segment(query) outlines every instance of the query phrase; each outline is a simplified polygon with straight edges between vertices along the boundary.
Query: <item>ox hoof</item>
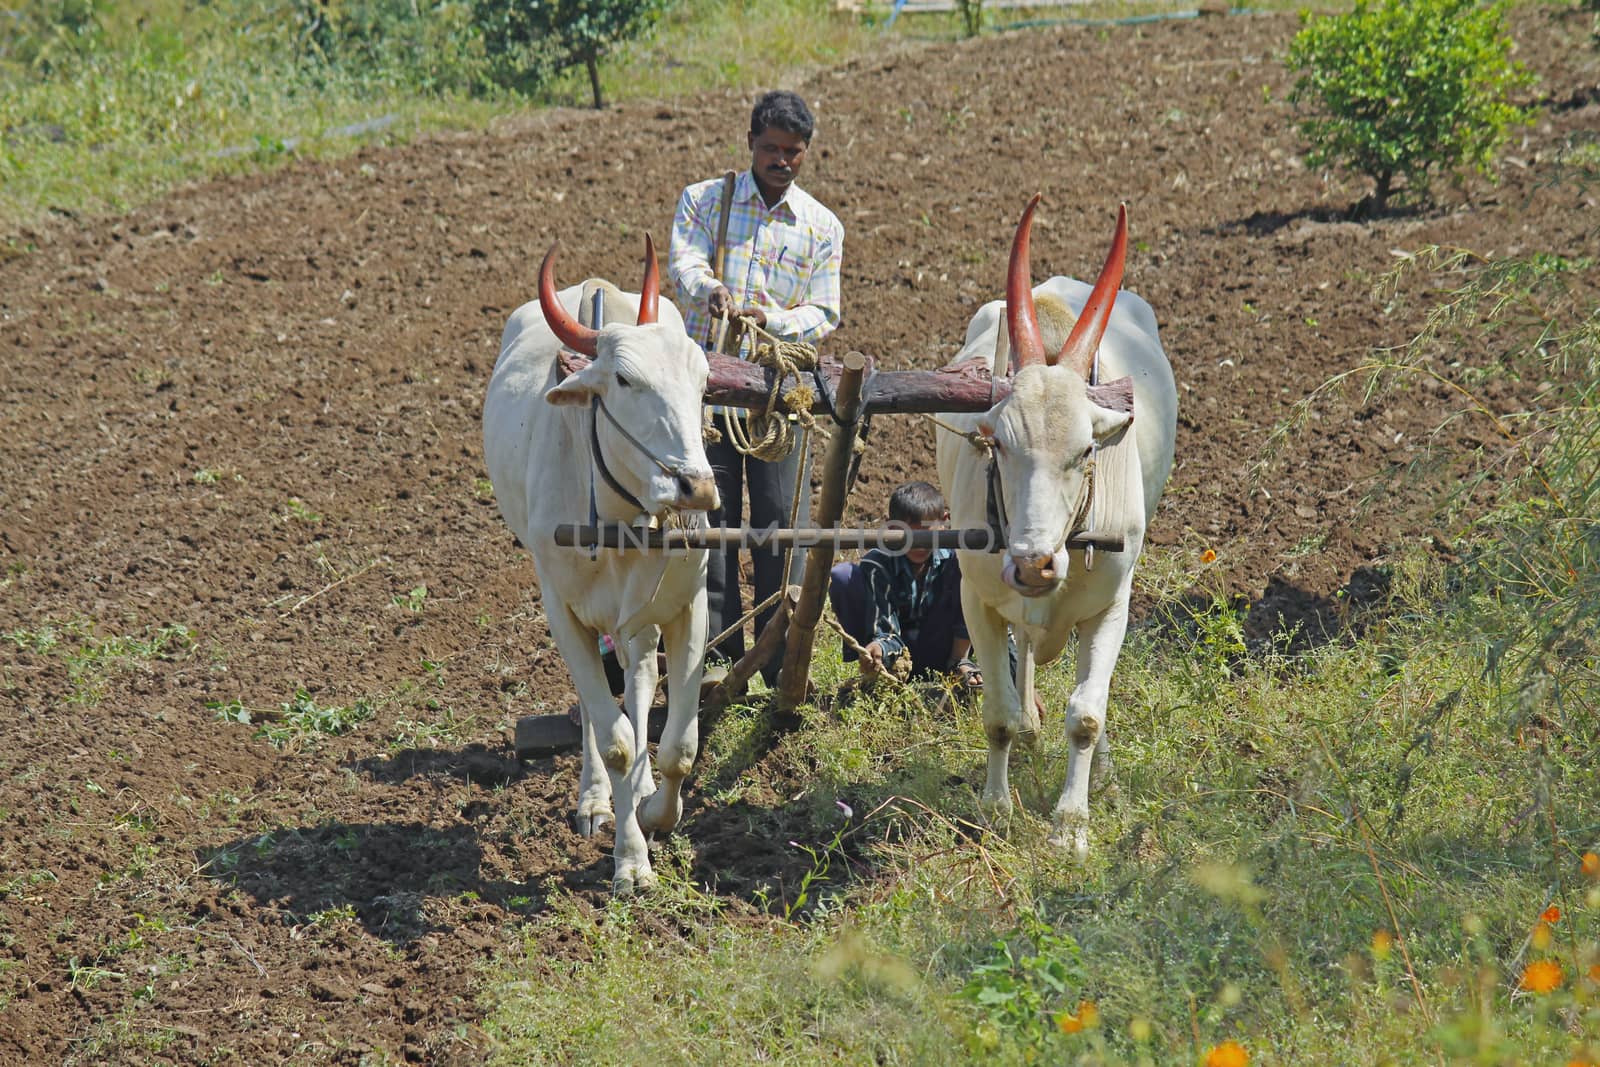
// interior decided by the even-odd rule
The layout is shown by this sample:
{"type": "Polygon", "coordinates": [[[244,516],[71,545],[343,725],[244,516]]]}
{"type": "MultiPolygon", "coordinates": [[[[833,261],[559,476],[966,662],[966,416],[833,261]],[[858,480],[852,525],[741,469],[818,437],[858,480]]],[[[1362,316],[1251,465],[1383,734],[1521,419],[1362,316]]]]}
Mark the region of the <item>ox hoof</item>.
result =
{"type": "Polygon", "coordinates": [[[600,834],[606,824],[612,821],[612,814],[608,811],[590,814],[578,813],[574,820],[575,828],[580,835],[586,837],[592,837],[600,834]]]}
{"type": "Polygon", "coordinates": [[[577,831],[585,837],[593,836],[599,832],[605,824],[614,820],[610,796],[586,795],[580,799],[574,820],[577,831]]]}
{"type": "Polygon", "coordinates": [[[613,894],[617,896],[629,896],[647,891],[655,887],[658,879],[647,861],[636,864],[628,864],[620,866],[613,879],[612,886],[613,894]]]}
{"type": "Polygon", "coordinates": [[[1013,813],[1013,804],[1008,792],[995,794],[986,791],[980,800],[980,808],[986,818],[991,822],[1009,820],[1013,813]]]}
{"type": "Polygon", "coordinates": [[[678,825],[682,814],[682,806],[675,790],[661,789],[637,806],[636,813],[641,830],[647,833],[656,832],[670,832],[678,825]]]}
{"type": "Polygon", "coordinates": [[[1064,820],[1058,817],[1055,827],[1048,839],[1049,845],[1064,852],[1074,862],[1081,864],[1087,860],[1089,853],[1088,828],[1080,817],[1064,820]]]}

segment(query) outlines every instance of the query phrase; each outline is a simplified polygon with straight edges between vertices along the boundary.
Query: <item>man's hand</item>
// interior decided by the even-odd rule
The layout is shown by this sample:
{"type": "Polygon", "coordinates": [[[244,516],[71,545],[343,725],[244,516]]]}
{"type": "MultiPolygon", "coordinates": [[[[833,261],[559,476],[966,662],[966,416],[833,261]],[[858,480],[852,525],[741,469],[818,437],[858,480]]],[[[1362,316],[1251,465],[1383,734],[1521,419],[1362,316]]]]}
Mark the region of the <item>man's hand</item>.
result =
{"type": "Polygon", "coordinates": [[[741,309],[736,313],[738,316],[751,319],[757,327],[765,328],[767,321],[767,317],[765,311],[757,307],[752,306],[741,309]]]}
{"type": "Polygon", "coordinates": [[[731,315],[734,311],[732,294],[725,286],[718,285],[709,296],[707,306],[712,319],[721,318],[731,315]]]}

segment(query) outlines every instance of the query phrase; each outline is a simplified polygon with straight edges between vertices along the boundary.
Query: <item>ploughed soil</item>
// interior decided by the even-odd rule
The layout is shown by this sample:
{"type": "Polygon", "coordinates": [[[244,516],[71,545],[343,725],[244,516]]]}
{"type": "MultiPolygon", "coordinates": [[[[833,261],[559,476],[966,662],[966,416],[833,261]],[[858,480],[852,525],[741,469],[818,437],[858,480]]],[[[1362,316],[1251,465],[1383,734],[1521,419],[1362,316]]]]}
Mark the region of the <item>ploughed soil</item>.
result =
{"type": "MultiPolygon", "coordinates": [[[[564,282],[599,274],[634,288],[642,230],[664,238],[680,186],[742,163],[746,96],[715,94],[597,112],[553,111],[498,126],[187,189],[116,219],[63,219],[15,238],[0,275],[0,1063],[205,1062],[480,1062],[487,1046],[477,997],[484,961],[515,947],[556,887],[599,902],[610,884],[609,839],[584,840],[568,828],[577,757],[518,763],[508,743],[517,716],[565,708],[572,687],[546,632],[529,555],[513,544],[483,480],[479,411],[506,315],[532,295],[539,256],[560,237],[564,282]],[[255,727],[298,707],[372,712],[347,733],[273,743],[255,727]]],[[[1365,186],[1303,165],[1281,57],[1295,19],[1256,15],[1118,28],[1059,28],[904,50],[820,72],[796,86],[815,104],[821,126],[804,182],[846,225],[846,320],[827,350],[861,349],[889,368],[936,367],[952,354],[976,305],[998,295],[1014,219],[1033,190],[1046,194],[1034,240],[1036,278],[1098,269],[1120,199],[1130,203],[1134,242],[1124,283],[1155,307],[1182,392],[1177,464],[1150,536],[1150,567],[1175,559],[1202,589],[1248,601],[1253,635],[1291,628],[1302,642],[1337,638],[1349,605],[1381,594],[1384,561],[1413,544],[1450,550],[1429,516],[1450,481],[1385,477],[1413,460],[1455,405],[1443,388],[1416,387],[1378,402],[1334,392],[1262,462],[1271,431],[1322,381],[1415,334],[1441,277],[1416,276],[1396,300],[1373,291],[1400,251],[1441,244],[1491,255],[1592,253],[1595,193],[1545,180],[1568,137],[1600,131],[1600,67],[1583,14],[1522,10],[1514,34],[1545,109],[1485,178],[1442,189],[1437,207],[1358,224],[1343,217],[1365,186]]],[[[798,879],[783,827],[799,783],[778,781],[733,812],[695,794],[685,824],[699,878],[734,898],[798,879]]],[[[872,525],[896,482],[933,475],[928,425],[886,416],[875,424],[850,520],[872,525]]],[[[1453,445],[1493,441],[1489,427],[1466,419],[1446,429],[1453,445]]],[[[1433,354],[1439,365],[1494,357],[1466,349],[1433,354]]],[[[550,941],[552,961],[581,956],[581,945],[550,941]]]]}

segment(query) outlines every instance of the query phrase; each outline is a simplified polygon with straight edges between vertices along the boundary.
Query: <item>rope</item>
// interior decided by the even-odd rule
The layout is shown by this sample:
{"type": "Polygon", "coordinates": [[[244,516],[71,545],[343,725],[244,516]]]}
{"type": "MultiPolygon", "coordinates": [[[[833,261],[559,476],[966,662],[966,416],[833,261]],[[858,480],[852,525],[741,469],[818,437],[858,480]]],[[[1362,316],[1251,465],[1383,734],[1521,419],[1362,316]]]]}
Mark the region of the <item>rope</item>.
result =
{"type": "Polygon", "coordinates": [[[945,422],[930,414],[923,413],[922,417],[932,424],[966,440],[975,448],[987,457],[992,457],[993,444],[992,439],[976,431],[964,431],[945,422]]]}
{"type": "MultiPolygon", "coordinates": [[[[912,661],[909,649],[905,649],[896,659],[893,666],[881,672],[871,672],[871,676],[886,679],[897,686],[909,686],[912,667],[912,661]]],[[[861,662],[866,663],[872,662],[865,648],[856,641],[842,626],[833,615],[831,609],[823,614],[822,620],[838,633],[846,646],[855,652],[861,662]]]]}
{"type": "MultiPolygon", "coordinates": [[[[787,456],[794,448],[796,437],[790,417],[809,430],[816,432],[818,428],[810,410],[818,394],[809,385],[797,384],[786,393],[781,392],[784,381],[818,368],[817,353],[814,345],[779,338],[754,323],[752,319],[740,316],[741,330],[752,335],[750,361],[776,371],[765,411],[742,417],[729,410],[724,412],[725,439],[739,452],[765,462],[776,462],[787,456]],[[788,412],[779,411],[780,400],[788,412]]],[[[718,323],[716,348],[720,351],[729,319],[723,317],[718,323]]]]}
{"type": "Polygon", "coordinates": [[[707,642],[705,647],[709,650],[717,647],[724,640],[736,632],[740,631],[744,625],[762,611],[776,603],[786,592],[787,586],[783,586],[759,604],[754,606],[741,616],[739,620],[712,639],[707,642]]]}

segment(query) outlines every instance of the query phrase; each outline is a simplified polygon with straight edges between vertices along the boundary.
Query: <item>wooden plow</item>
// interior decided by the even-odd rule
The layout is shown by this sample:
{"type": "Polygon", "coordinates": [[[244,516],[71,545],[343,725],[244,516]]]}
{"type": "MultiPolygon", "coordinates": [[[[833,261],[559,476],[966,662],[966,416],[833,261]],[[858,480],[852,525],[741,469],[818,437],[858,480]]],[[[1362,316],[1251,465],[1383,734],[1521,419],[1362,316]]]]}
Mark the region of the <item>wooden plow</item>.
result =
{"type": "MultiPolygon", "coordinates": [[[[973,413],[986,411],[1010,393],[1011,383],[977,360],[936,370],[876,371],[870,358],[852,350],[839,359],[823,358],[816,370],[789,376],[780,383],[775,368],[711,352],[706,404],[766,410],[774,395],[784,397],[802,387],[813,396],[810,413],[829,416],[836,425],[821,462],[820,489],[813,527],[801,529],[704,528],[650,529],[617,523],[562,525],[554,533],[557,545],[608,551],[676,551],[730,547],[791,547],[808,552],[800,585],[787,587],[771,620],[742,658],[702,700],[702,735],[709,730],[725,707],[742,695],[751,676],[781,647],[784,653],[776,694],[777,712],[791,717],[805,698],[814,645],[836,551],[853,549],[931,547],[997,552],[1006,548],[990,529],[913,530],[893,526],[877,529],[840,529],[849,489],[851,466],[864,417],[877,414],[973,413]]],[[[578,746],[580,734],[564,715],[528,716],[517,724],[518,755],[537,755],[578,746]]],[[[1131,411],[1133,399],[1130,380],[1088,385],[1089,397],[1103,406],[1131,411]]],[[[1114,552],[1123,550],[1123,538],[1091,528],[1071,536],[1067,548],[1114,552]]],[[[564,375],[587,367],[588,357],[564,349],[558,358],[564,375]]],[[[1097,504],[1090,523],[1116,513],[1118,501],[1097,504]]],[[[1112,447],[1101,451],[1101,469],[1129,450],[1112,447]]],[[[993,366],[1004,367],[1007,355],[1003,328],[993,366]]],[[[1101,485],[1120,485],[1120,479],[1104,478],[1101,485]]],[[[1031,664],[1031,648],[1018,651],[1031,664]]],[[[1032,670],[1022,671],[1031,689],[1032,670]]]]}

